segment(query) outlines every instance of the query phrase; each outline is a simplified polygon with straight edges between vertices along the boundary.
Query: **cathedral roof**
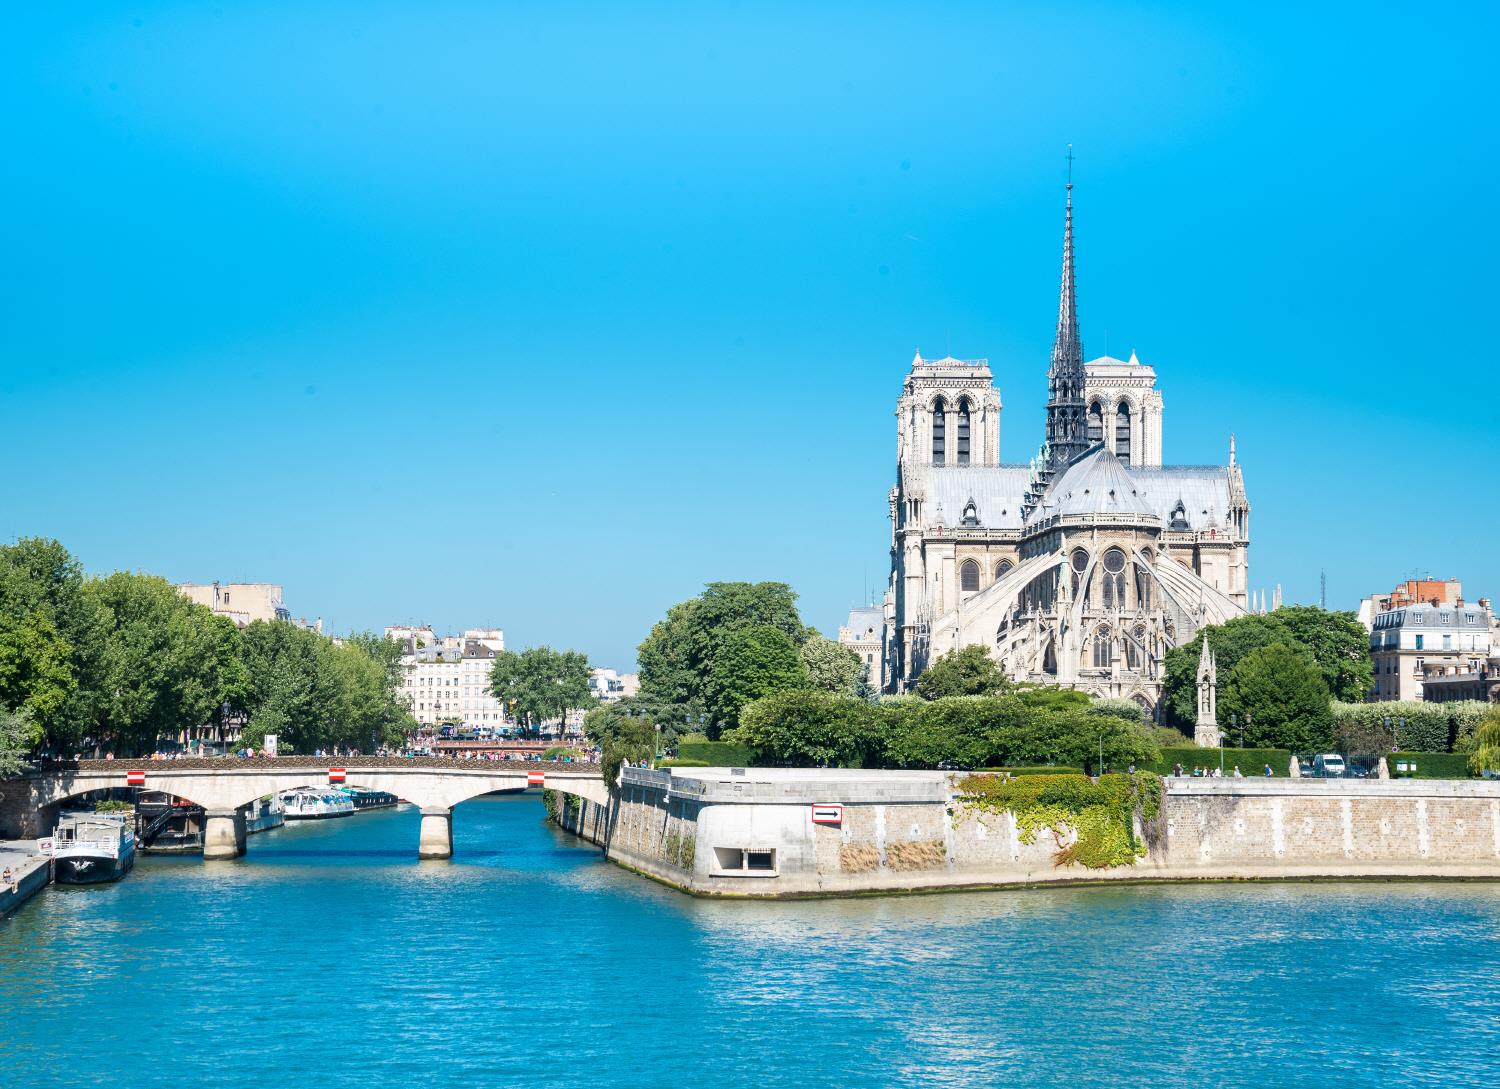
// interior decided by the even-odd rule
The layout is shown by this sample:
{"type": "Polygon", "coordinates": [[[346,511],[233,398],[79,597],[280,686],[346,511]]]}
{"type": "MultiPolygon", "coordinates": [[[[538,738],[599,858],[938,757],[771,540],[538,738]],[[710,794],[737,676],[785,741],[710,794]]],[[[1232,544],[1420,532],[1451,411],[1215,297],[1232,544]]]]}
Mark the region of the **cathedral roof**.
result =
{"type": "Polygon", "coordinates": [[[1228,467],[1223,466],[1168,466],[1164,467],[1133,467],[1129,470],[1141,494],[1167,524],[1180,501],[1183,515],[1191,531],[1202,531],[1214,526],[1225,526],[1230,508],[1230,484],[1228,467]]]}
{"type": "Polygon", "coordinates": [[[967,503],[973,499],[978,526],[986,528],[1018,529],[1022,526],[1021,503],[1029,483],[1029,469],[1025,466],[946,466],[931,468],[929,479],[931,520],[936,520],[940,510],[942,525],[959,526],[967,503]]]}
{"type": "Polygon", "coordinates": [[[1123,513],[1153,515],[1159,513],[1141,494],[1130,470],[1103,445],[1098,445],[1073,461],[1062,471],[1047,490],[1032,518],[1037,519],[1054,515],[1123,513]]]}

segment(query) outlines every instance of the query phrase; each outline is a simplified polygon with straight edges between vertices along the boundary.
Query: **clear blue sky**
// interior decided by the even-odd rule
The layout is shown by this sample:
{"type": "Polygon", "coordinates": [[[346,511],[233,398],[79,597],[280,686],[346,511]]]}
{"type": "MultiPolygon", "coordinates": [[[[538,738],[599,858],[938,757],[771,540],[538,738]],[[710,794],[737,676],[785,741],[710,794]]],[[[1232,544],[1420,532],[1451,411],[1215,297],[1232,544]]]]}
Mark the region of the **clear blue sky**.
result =
{"type": "Polygon", "coordinates": [[[145,569],[178,580],[276,580],[292,609],[346,630],[400,622],[503,625],[510,645],[563,644],[623,667],[651,622],[712,579],[781,579],[796,586],[808,620],[828,632],[886,572],[895,400],[913,351],[991,359],[1004,401],[1003,457],[1023,461],[1039,442],[1057,283],[1065,144],[1076,145],[1080,307],[1088,355],[1138,353],[1160,373],[1168,462],[1219,462],[1235,430],[1253,505],[1252,583],[1314,601],[1326,566],[1330,604],[1345,607],[1415,571],[1462,578],[1471,594],[1500,594],[1494,466],[1497,380],[1489,357],[1496,292],[1494,7],[1138,5],[384,4],[37,5],[9,12],[5,37],[4,320],[0,324],[0,536],[56,535],[92,570],[145,569]]]}

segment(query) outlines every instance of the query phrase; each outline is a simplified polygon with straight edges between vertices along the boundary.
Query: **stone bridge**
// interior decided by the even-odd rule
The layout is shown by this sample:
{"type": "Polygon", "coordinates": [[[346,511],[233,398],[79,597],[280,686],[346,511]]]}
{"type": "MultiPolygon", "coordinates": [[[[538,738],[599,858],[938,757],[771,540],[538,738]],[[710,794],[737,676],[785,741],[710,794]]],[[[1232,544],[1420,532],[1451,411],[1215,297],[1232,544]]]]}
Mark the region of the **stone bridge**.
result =
{"type": "Polygon", "coordinates": [[[295,757],[269,758],[207,758],[166,761],[84,760],[47,765],[21,778],[0,783],[0,836],[38,837],[51,831],[64,802],[92,791],[133,786],[169,793],[205,808],[204,859],[232,858],[245,853],[245,808],[258,798],[296,787],[328,788],[331,768],[344,768],[343,785],[387,792],[421,808],[420,858],[451,857],[451,808],[466,799],[497,792],[519,792],[538,785],[607,806],[608,793],[597,765],[545,762],[460,760],[437,758],[365,757],[295,757]],[[144,773],[144,782],[133,782],[131,772],[144,773]]]}

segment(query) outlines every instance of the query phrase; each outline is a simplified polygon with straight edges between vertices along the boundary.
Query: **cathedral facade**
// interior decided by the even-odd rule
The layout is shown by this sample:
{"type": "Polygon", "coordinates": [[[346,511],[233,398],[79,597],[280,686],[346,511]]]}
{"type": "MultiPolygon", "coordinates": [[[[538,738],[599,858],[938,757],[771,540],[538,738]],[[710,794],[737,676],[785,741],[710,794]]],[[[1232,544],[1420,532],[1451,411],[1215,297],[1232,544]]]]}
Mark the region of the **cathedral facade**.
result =
{"type": "Polygon", "coordinates": [[[1071,182],[1066,206],[1059,314],[1050,367],[1045,439],[1028,465],[1002,465],[999,455],[1001,397],[985,360],[914,359],[897,404],[897,480],[889,495],[892,529],[890,582],[885,597],[887,689],[905,692],[934,657],[963,646],[984,645],[1014,680],[1066,685],[1095,695],[1131,698],[1153,712],[1160,698],[1165,652],[1207,626],[1246,612],[1250,507],[1231,435],[1226,466],[1162,465],[1163,402],[1150,365],[1104,357],[1085,363],[1076,310],[1071,182]]]}

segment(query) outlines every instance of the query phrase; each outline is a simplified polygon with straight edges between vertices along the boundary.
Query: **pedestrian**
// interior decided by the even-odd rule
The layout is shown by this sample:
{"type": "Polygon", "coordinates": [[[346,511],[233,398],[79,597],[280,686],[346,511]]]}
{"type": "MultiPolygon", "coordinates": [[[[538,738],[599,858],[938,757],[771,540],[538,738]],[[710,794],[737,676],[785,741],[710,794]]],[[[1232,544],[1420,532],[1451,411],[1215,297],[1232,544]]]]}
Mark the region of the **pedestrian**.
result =
{"type": "Polygon", "coordinates": [[[1263,773],[1264,777],[1271,777],[1273,774],[1271,765],[1268,763],[1264,765],[1263,773]]]}
{"type": "Polygon", "coordinates": [[[1233,778],[1239,779],[1244,777],[1237,765],[1235,765],[1233,769],[1233,778]]]}
{"type": "Polygon", "coordinates": [[[12,869],[8,866],[4,868],[3,874],[0,874],[0,881],[7,885],[13,884],[12,869]]]}

